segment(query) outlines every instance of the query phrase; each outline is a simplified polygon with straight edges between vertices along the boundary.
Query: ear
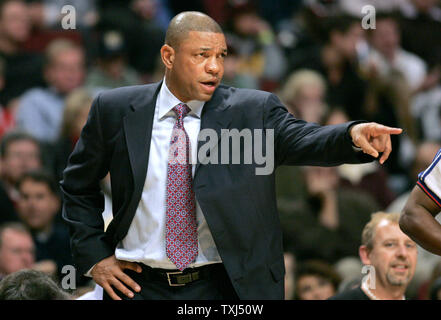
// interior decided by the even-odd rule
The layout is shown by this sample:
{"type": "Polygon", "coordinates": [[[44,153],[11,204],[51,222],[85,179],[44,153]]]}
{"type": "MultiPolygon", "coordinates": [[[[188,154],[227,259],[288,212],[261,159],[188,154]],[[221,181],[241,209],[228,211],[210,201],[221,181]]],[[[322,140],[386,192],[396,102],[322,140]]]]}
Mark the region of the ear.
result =
{"type": "Polygon", "coordinates": [[[160,52],[162,61],[167,69],[171,69],[173,66],[174,61],[175,57],[175,50],[170,46],[166,44],[164,44],[161,48],[160,52]]]}
{"type": "Polygon", "coordinates": [[[366,245],[363,245],[359,247],[359,255],[361,260],[364,266],[365,265],[371,265],[371,262],[369,256],[369,251],[366,245]]]}

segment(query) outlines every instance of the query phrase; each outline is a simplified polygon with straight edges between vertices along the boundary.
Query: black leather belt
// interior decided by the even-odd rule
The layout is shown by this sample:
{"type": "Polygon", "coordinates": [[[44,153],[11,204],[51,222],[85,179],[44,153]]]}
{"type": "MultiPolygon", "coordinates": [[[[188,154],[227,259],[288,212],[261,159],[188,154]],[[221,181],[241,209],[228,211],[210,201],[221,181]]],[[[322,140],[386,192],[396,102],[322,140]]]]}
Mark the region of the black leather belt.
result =
{"type": "Polygon", "coordinates": [[[143,269],[143,274],[150,280],[155,280],[165,282],[170,286],[184,286],[191,283],[202,279],[206,279],[214,275],[216,271],[222,265],[219,263],[192,268],[188,268],[182,271],[178,270],[173,270],[154,268],[145,265],[141,265],[143,269]]]}

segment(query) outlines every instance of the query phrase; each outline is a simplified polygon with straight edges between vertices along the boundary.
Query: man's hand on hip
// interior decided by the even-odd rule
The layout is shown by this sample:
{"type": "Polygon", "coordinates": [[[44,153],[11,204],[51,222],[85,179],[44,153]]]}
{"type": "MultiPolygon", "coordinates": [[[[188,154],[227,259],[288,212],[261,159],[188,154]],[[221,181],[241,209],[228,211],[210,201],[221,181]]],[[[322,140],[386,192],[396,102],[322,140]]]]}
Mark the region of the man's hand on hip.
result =
{"type": "Polygon", "coordinates": [[[124,273],[124,269],[129,269],[139,273],[142,272],[142,267],[135,263],[115,259],[117,258],[113,255],[102,260],[93,267],[91,274],[95,282],[105,290],[113,300],[123,300],[113,291],[112,286],[130,298],[133,298],[134,294],[124,285],[128,286],[137,292],[141,290],[140,286],[132,279],[128,275],[124,273]]]}
{"type": "Polygon", "coordinates": [[[363,123],[354,125],[351,127],[349,132],[353,142],[357,147],[361,148],[363,152],[368,154],[375,158],[377,158],[381,152],[383,153],[379,161],[382,165],[386,161],[390,154],[392,150],[391,140],[390,135],[395,134],[393,135],[402,134],[402,129],[389,127],[373,122],[368,123],[363,123]]]}

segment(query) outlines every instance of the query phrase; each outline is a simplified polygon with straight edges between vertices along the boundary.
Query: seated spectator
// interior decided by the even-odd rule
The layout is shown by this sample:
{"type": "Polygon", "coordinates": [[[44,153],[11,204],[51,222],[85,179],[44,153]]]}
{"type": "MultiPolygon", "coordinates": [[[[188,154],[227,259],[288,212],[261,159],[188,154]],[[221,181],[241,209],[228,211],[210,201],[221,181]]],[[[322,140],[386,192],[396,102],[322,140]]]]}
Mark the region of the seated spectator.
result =
{"type": "Polygon", "coordinates": [[[404,300],[407,287],[413,277],[417,261],[417,250],[416,243],[400,230],[399,223],[400,213],[393,213],[379,212],[372,214],[371,219],[363,229],[361,245],[359,249],[359,254],[363,264],[372,268],[364,278],[360,286],[333,296],[330,300],[404,300]]]}
{"type": "Polygon", "coordinates": [[[26,92],[21,99],[16,116],[17,126],[30,133],[42,142],[53,143],[58,138],[65,104],[64,101],[67,95],[82,84],[85,72],[84,67],[84,53],[82,48],[68,40],[60,39],[52,41],[46,51],[46,56],[47,62],[45,68],[45,77],[49,87],[47,88],[35,88],[26,92]]]}
{"type": "Polygon", "coordinates": [[[61,289],[49,276],[42,272],[33,270],[21,270],[6,276],[0,283],[0,300],[70,300],[70,296],[61,289]]]}
{"type": "Polygon", "coordinates": [[[437,0],[411,0],[406,2],[401,11],[402,17],[400,25],[402,32],[402,44],[404,49],[414,53],[423,59],[428,64],[429,68],[433,70],[436,66],[441,64],[441,9],[437,0]],[[431,35],[428,37],[423,37],[420,35],[431,35]]]}
{"type": "Polygon", "coordinates": [[[369,219],[371,213],[378,210],[378,204],[367,194],[362,192],[339,188],[339,178],[335,167],[304,167],[303,176],[306,194],[292,195],[291,200],[278,204],[283,233],[286,243],[291,246],[299,261],[311,259],[320,259],[333,264],[345,257],[357,255],[360,235],[364,225],[369,219]]]}
{"type": "Polygon", "coordinates": [[[331,108],[340,107],[346,112],[351,120],[364,119],[362,106],[365,102],[367,87],[367,83],[363,78],[359,72],[357,47],[362,41],[364,36],[364,32],[360,25],[360,21],[351,17],[345,16],[338,16],[340,17],[328,18],[325,23],[326,31],[322,44],[292,51],[290,58],[292,69],[309,69],[314,70],[322,74],[326,80],[327,84],[327,89],[325,101],[331,108]]]}
{"type": "Polygon", "coordinates": [[[441,141],[441,83],[430,89],[415,95],[411,101],[411,114],[418,123],[420,131],[420,140],[428,140],[441,141]]]}
{"type": "Polygon", "coordinates": [[[131,67],[135,69],[140,75],[142,83],[149,83],[156,67],[156,62],[165,37],[165,32],[161,23],[156,20],[163,4],[161,2],[148,0],[131,0],[119,5],[113,1],[108,1],[105,7],[100,13],[100,19],[97,25],[97,30],[103,32],[110,30],[117,30],[122,33],[127,45],[128,61],[131,67]]]}
{"type": "Polygon", "coordinates": [[[110,89],[124,86],[137,85],[141,83],[135,70],[128,66],[126,60],[127,50],[123,34],[118,31],[110,30],[104,32],[99,39],[99,55],[96,66],[91,70],[86,79],[85,86],[93,90],[96,89],[110,89]]]}
{"type": "Polygon", "coordinates": [[[281,90],[281,98],[290,113],[294,115],[294,117],[310,122],[321,123],[324,116],[327,110],[327,107],[324,101],[326,90],[326,83],[324,78],[318,73],[314,71],[305,69],[293,72],[288,78],[281,90]]]}
{"type": "Polygon", "coordinates": [[[229,43],[227,44],[228,48],[228,54],[224,60],[224,75],[221,81],[225,84],[233,87],[244,88],[259,89],[259,83],[258,79],[254,76],[246,72],[241,72],[240,67],[241,61],[242,59],[234,45],[229,43]]]}
{"type": "Polygon", "coordinates": [[[370,50],[363,64],[364,71],[371,83],[370,95],[366,106],[367,120],[384,123],[385,125],[402,127],[406,131],[404,135],[394,138],[401,141],[394,150],[400,152],[398,164],[393,154],[388,165],[389,172],[398,173],[397,169],[404,169],[410,160],[402,146],[417,143],[418,137],[415,120],[411,114],[410,102],[413,95],[434,86],[436,83],[427,84],[427,67],[425,62],[415,54],[405,51],[401,46],[401,42],[399,24],[396,17],[392,14],[376,14],[376,28],[371,30],[367,33],[370,50]]]}
{"type": "Polygon", "coordinates": [[[53,148],[51,154],[49,167],[53,168],[53,172],[55,173],[55,178],[59,181],[62,177],[62,173],[66,166],[68,158],[73,150],[81,133],[81,131],[87,120],[88,115],[93,99],[88,90],[80,88],[75,90],[66,97],[60,135],[53,148]]]}
{"type": "Polygon", "coordinates": [[[295,296],[296,300],[325,300],[334,295],[337,291],[340,282],[340,278],[331,265],[325,262],[318,260],[310,260],[304,262],[299,265],[295,274],[296,283],[295,290],[295,296]]]}
{"type": "Polygon", "coordinates": [[[16,188],[16,184],[20,178],[26,171],[42,168],[42,160],[39,142],[32,136],[24,132],[13,130],[4,135],[0,143],[0,209],[1,207],[0,221],[5,221],[16,220],[15,207],[19,197],[19,194],[16,188]]]}
{"type": "Polygon", "coordinates": [[[25,226],[20,223],[15,222],[13,223],[5,223],[0,226],[0,280],[2,280],[5,276],[23,269],[27,269],[34,266],[35,258],[35,250],[33,240],[29,231],[25,226]]]}
{"type": "Polygon", "coordinates": [[[233,5],[231,8],[231,14],[228,20],[228,30],[226,34],[227,41],[236,49],[240,60],[238,64],[238,73],[253,77],[261,89],[274,90],[284,75],[287,66],[286,59],[282,50],[278,44],[272,29],[270,25],[258,15],[256,8],[250,3],[233,5]]]}
{"type": "Polygon", "coordinates": [[[393,14],[376,14],[376,28],[369,31],[368,36],[369,43],[371,47],[371,51],[366,62],[368,64],[366,67],[371,69],[382,78],[386,78],[394,72],[398,72],[403,75],[412,91],[416,92],[421,90],[425,90],[424,85],[425,78],[427,74],[427,65],[421,58],[416,55],[405,50],[401,47],[400,30],[398,22],[393,14]]]}
{"type": "MultiPolygon", "coordinates": [[[[364,163],[366,164],[354,165],[346,164],[338,167],[337,170],[340,178],[339,183],[340,187],[353,189],[368,193],[378,204],[382,209],[393,201],[395,197],[395,193],[388,187],[388,172],[376,162],[364,163]]],[[[325,125],[330,125],[341,124],[350,120],[344,111],[338,108],[334,108],[325,116],[323,121],[325,125]]]]}
{"type": "Polygon", "coordinates": [[[5,84],[3,90],[0,90],[0,104],[7,108],[12,108],[16,104],[19,97],[27,90],[34,87],[44,85],[42,72],[43,66],[43,58],[38,54],[24,51],[22,47],[30,38],[31,25],[30,20],[30,16],[26,2],[22,0],[6,0],[0,2],[0,56],[5,62],[5,74],[4,72],[5,84]]]}
{"type": "Polygon", "coordinates": [[[43,171],[31,171],[24,174],[18,182],[18,189],[20,193],[20,198],[18,208],[18,213],[20,218],[27,227],[31,230],[36,248],[36,261],[51,261],[54,268],[52,270],[57,277],[62,277],[61,271],[63,266],[68,265],[73,265],[70,248],[70,239],[67,227],[61,222],[57,221],[56,217],[60,210],[61,202],[60,197],[58,193],[59,187],[51,175],[43,171]]]}

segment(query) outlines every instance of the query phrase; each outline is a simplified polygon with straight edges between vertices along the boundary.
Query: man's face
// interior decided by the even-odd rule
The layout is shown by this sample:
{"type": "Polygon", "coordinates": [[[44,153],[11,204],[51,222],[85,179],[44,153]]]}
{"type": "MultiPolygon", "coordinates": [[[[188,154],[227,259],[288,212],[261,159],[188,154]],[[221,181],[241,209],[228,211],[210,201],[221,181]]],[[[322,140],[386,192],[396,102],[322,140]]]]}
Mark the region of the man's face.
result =
{"type": "Polygon", "coordinates": [[[224,60],[227,50],[224,34],[220,33],[190,31],[186,39],[182,40],[178,48],[173,51],[173,61],[171,66],[169,66],[166,74],[167,80],[167,84],[174,95],[183,102],[194,100],[206,101],[210,100],[215,90],[220,83],[224,72],[224,60]]]}
{"type": "Polygon", "coordinates": [[[33,141],[27,140],[18,140],[10,143],[7,148],[4,158],[2,160],[2,174],[5,179],[11,183],[16,183],[19,178],[25,172],[30,170],[39,169],[41,166],[40,155],[40,151],[38,146],[33,141]]]}
{"type": "Polygon", "coordinates": [[[337,31],[333,33],[332,40],[339,53],[348,59],[352,59],[356,57],[357,51],[357,47],[358,43],[362,40],[364,35],[364,31],[361,27],[359,23],[354,23],[345,33],[337,32],[337,31]]]}
{"type": "Polygon", "coordinates": [[[19,232],[11,229],[8,229],[3,232],[0,250],[0,274],[6,275],[23,269],[27,269],[32,267],[35,261],[33,240],[29,234],[23,232],[19,232]]]}
{"type": "Polygon", "coordinates": [[[19,1],[6,3],[3,9],[3,13],[1,17],[0,24],[0,29],[2,34],[7,38],[12,41],[16,43],[22,43],[26,41],[29,37],[31,28],[30,21],[29,12],[27,6],[23,3],[19,1]]]}
{"type": "Polygon", "coordinates": [[[408,236],[401,231],[397,223],[386,220],[382,220],[378,225],[374,233],[374,238],[372,250],[368,253],[366,259],[362,262],[366,265],[371,265],[375,267],[377,281],[381,282],[384,286],[407,286],[414,274],[417,261],[417,248],[415,242],[411,240],[408,236]]]}
{"type": "Polygon", "coordinates": [[[371,39],[372,44],[374,48],[389,59],[393,59],[396,51],[400,45],[400,36],[397,23],[391,19],[383,19],[376,22],[376,28],[373,32],[371,39]]]}
{"type": "Polygon", "coordinates": [[[53,58],[53,60],[46,70],[46,78],[48,82],[58,90],[61,94],[67,94],[79,86],[83,83],[85,73],[84,68],[84,55],[82,51],[77,49],[73,49],[69,50],[66,50],[57,56],[53,58]]]}
{"type": "Polygon", "coordinates": [[[58,211],[60,204],[58,199],[51,191],[45,183],[35,181],[28,179],[21,184],[19,191],[20,191],[20,198],[18,202],[18,212],[20,217],[29,228],[33,230],[42,230],[50,225],[55,215],[58,211]]]}

